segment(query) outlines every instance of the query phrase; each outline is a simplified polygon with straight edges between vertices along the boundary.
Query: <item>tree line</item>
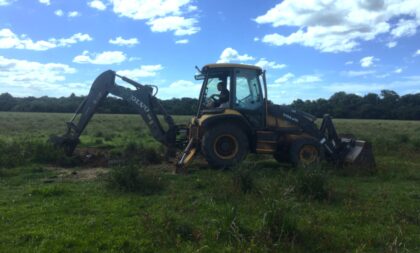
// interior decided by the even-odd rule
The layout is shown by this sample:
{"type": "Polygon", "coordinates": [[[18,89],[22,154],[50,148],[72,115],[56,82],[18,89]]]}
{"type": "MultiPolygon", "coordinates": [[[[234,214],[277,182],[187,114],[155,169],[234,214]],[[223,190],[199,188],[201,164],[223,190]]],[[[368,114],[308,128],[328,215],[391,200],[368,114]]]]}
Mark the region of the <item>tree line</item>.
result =
{"type": "MultiPolygon", "coordinates": [[[[33,97],[14,97],[8,93],[0,94],[0,111],[27,112],[51,112],[70,113],[74,112],[86,97],[87,96],[77,96],[72,94],[68,97],[63,97],[57,98],[44,96],[39,98],[33,97]]],[[[160,100],[163,106],[168,113],[174,115],[194,115],[197,111],[198,100],[193,98],[184,98],[178,99],[175,98],[167,100],[160,100]]],[[[100,113],[129,114],[136,114],[137,112],[134,107],[130,105],[127,101],[113,97],[107,97],[98,105],[97,112],[100,113]]]]}
{"type": "MultiPolygon", "coordinates": [[[[328,114],[336,118],[384,119],[420,120],[420,93],[400,96],[395,91],[389,90],[382,90],[379,94],[371,93],[361,96],[354,94],[342,92],[337,92],[328,99],[306,100],[297,99],[291,103],[292,107],[312,114],[318,117],[328,114]]],[[[55,98],[46,96],[37,98],[33,97],[23,97],[25,98],[14,97],[8,93],[4,93],[0,95],[0,111],[31,112],[74,112],[81,102],[84,100],[85,96],[76,96],[72,94],[68,97],[55,98]]],[[[170,115],[192,115],[197,112],[198,100],[194,98],[184,98],[178,99],[175,98],[167,100],[160,100],[163,106],[170,115]]],[[[125,101],[114,97],[106,97],[97,110],[98,113],[136,114],[136,110],[125,101]]]]}
{"type": "Polygon", "coordinates": [[[292,102],[291,106],[295,108],[312,114],[318,117],[322,117],[325,113],[337,118],[370,119],[389,119],[412,120],[420,120],[420,93],[399,96],[395,91],[389,90],[382,90],[379,94],[371,93],[361,96],[354,94],[350,94],[343,92],[337,92],[328,99],[307,100],[305,101],[299,99],[292,102]]]}

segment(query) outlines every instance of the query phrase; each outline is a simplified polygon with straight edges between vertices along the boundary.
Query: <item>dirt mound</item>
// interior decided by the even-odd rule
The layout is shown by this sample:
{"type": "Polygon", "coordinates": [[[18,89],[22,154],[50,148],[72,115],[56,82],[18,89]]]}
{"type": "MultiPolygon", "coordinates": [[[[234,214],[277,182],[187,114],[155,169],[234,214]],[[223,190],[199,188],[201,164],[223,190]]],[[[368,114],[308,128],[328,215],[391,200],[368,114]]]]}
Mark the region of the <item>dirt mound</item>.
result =
{"type": "Polygon", "coordinates": [[[60,181],[85,181],[94,180],[108,173],[110,169],[101,167],[90,168],[72,169],[70,169],[62,168],[58,167],[52,167],[48,168],[48,169],[53,171],[57,173],[54,177],[50,177],[44,180],[45,183],[48,183],[60,181]]]}

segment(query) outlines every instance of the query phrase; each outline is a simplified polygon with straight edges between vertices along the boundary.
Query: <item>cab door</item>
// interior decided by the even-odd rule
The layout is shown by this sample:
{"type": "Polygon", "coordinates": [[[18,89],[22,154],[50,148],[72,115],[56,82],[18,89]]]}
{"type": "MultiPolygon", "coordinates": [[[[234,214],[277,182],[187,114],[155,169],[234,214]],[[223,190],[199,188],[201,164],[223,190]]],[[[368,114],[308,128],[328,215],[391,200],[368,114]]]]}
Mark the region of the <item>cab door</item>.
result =
{"type": "Polygon", "coordinates": [[[233,100],[233,108],[242,113],[246,117],[253,127],[257,129],[261,129],[264,125],[264,116],[263,97],[260,83],[259,78],[259,74],[256,70],[250,69],[235,69],[234,74],[234,94],[231,96],[233,100]]]}

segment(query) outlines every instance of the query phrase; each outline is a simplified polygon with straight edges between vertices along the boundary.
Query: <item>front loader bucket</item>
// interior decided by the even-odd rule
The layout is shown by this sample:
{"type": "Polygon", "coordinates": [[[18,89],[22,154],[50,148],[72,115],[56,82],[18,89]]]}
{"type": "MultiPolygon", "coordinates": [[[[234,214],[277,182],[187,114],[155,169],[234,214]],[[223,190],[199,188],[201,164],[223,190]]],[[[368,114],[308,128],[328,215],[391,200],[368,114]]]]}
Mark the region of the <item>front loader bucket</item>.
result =
{"type": "MultiPolygon", "coordinates": [[[[351,145],[349,150],[344,158],[344,164],[347,165],[355,166],[361,168],[373,169],[376,165],[374,157],[371,143],[365,141],[359,140],[351,140],[351,145]]],[[[349,140],[347,139],[343,139],[341,140],[345,142],[349,140]]]]}

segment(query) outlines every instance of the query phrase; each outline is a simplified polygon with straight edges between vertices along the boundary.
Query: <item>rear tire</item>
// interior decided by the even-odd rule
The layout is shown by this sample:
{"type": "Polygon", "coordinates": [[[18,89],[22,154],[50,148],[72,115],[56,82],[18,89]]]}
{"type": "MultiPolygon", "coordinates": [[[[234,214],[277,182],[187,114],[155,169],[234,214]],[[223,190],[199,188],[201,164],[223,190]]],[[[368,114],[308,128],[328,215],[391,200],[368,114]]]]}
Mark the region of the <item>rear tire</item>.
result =
{"type": "Polygon", "coordinates": [[[244,160],[249,150],[249,144],[248,139],[246,135],[242,129],[234,125],[218,125],[206,131],[202,139],[201,150],[203,155],[209,164],[211,166],[217,168],[225,168],[230,167],[239,163],[244,160]]]}
{"type": "Polygon", "coordinates": [[[322,152],[320,143],[313,139],[307,138],[298,139],[292,143],[290,150],[290,161],[294,167],[304,167],[304,168],[318,165],[322,159],[322,152]]]}

